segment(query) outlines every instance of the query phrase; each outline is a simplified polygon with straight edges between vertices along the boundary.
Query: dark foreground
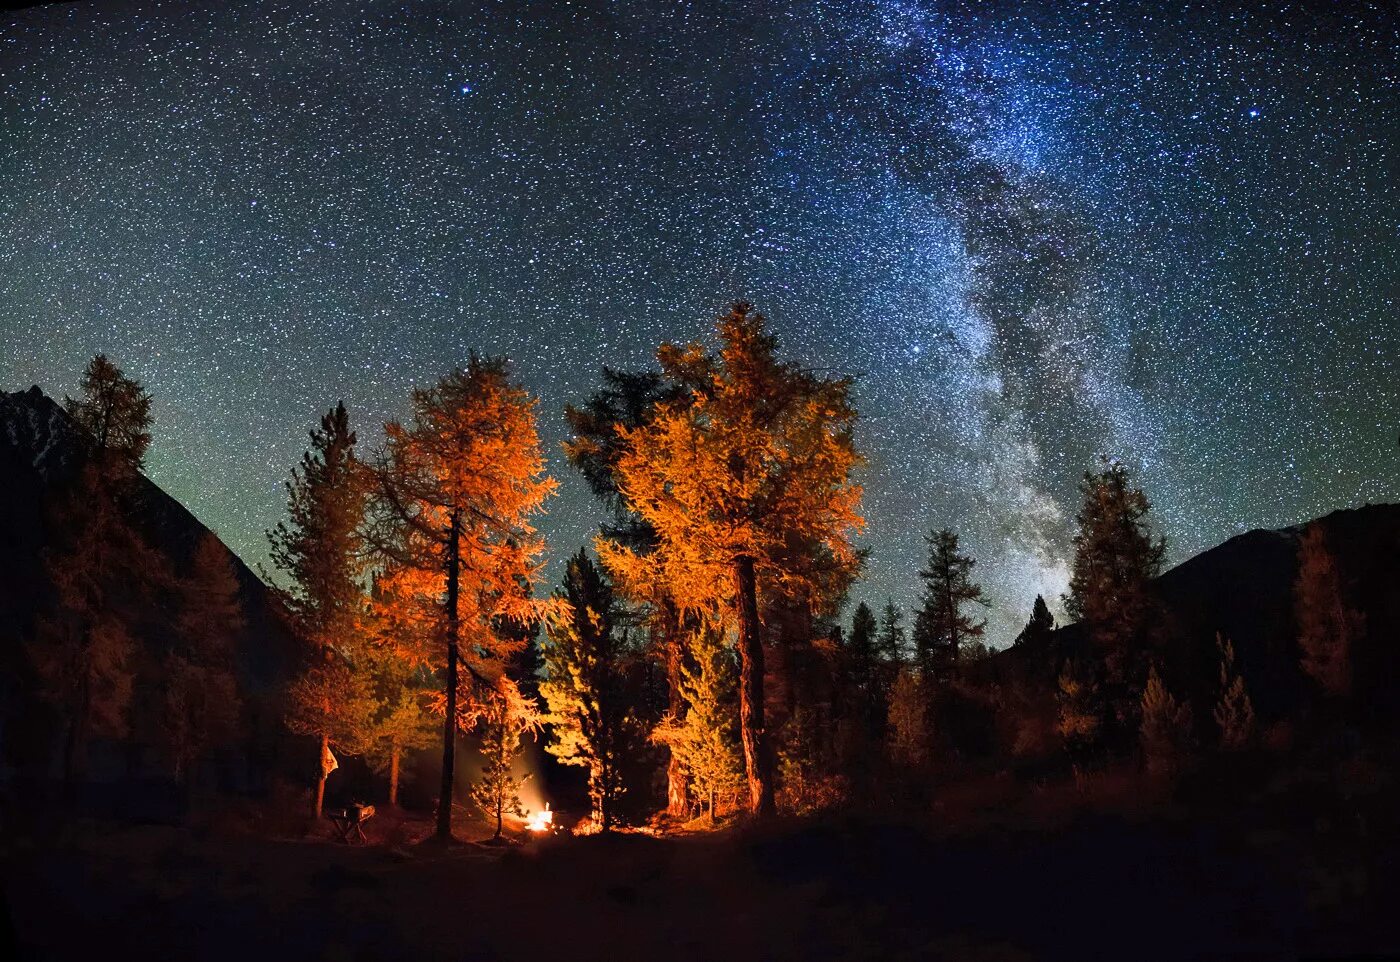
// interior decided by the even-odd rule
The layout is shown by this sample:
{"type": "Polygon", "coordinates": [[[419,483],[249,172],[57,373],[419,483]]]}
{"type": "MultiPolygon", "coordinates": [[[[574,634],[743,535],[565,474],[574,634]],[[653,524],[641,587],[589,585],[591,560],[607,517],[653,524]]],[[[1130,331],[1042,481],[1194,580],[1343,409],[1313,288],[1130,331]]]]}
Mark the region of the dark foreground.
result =
{"type": "Polygon", "coordinates": [[[1394,835],[1383,812],[1319,816],[1312,825],[1274,824],[1256,812],[1193,821],[1082,813],[1055,828],[982,828],[957,835],[865,820],[834,820],[704,836],[558,838],[505,848],[466,844],[446,851],[420,846],[351,848],[322,841],[277,840],[155,826],[78,825],[45,845],[11,845],[6,874],[7,896],[20,958],[298,960],[441,959],[618,960],[759,959],[1097,959],[1277,958],[1385,955],[1400,946],[1394,835]]]}

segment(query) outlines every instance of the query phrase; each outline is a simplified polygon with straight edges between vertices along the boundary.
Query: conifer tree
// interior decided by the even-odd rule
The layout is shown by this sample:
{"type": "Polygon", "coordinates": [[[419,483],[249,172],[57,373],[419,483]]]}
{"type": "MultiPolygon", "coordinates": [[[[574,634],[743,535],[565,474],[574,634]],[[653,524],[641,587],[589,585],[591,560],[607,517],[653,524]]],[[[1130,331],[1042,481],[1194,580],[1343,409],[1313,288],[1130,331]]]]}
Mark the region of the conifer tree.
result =
{"type": "Polygon", "coordinates": [[[1235,666],[1235,653],[1230,641],[1217,632],[1217,645],[1221,658],[1219,677],[1221,690],[1219,699],[1213,711],[1213,716],[1220,731],[1220,747],[1227,751],[1240,751],[1252,745],[1255,727],[1255,717],[1252,703],[1243,678],[1235,666]]]}
{"type": "Polygon", "coordinates": [[[907,659],[907,638],[903,623],[904,615],[902,611],[892,600],[888,600],[882,611],[877,645],[881,660],[887,665],[897,668],[903,666],[907,659]]]}
{"type": "Polygon", "coordinates": [[[682,711],[679,715],[668,714],[652,733],[653,740],[668,747],[683,767],[696,797],[708,807],[710,819],[714,820],[717,796],[739,792],[745,785],[744,764],[736,721],[737,673],[733,651],[724,642],[723,633],[711,627],[701,627],[688,644],[688,654],[681,670],[682,711]]]}
{"type": "Polygon", "coordinates": [[[985,621],[977,620],[963,610],[968,604],[989,606],[980,586],[972,581],[970,575],[976,561],[959,552],[958,535],[946,529],[926,536],[929,552],[928,567],[918,572],[924,583],[924,597],[914,625],[914,643],[919,667],[929,679],[945,679],[967,642],[981,638],[985,631],[985,621]]]}
{"type": "Polygon", "coordinates": [[[290,689],[289,727],[296,733],[319,740],[319,771],[313,801],[313,817],[320,818],[335,749],[357,755],[367,744],[370,705],[365,650],[367,642],[364,583],[366,564],[362,533],[368,488],[364,471],[355,454],[356,435],[351,429],[343,401],[321,418],[320,427],[310,432],[311,445],[285,484],[289,517],[267,533],[272,563],[290,582],[277,590],[293,621],[294,628],[307,645],[305,669],[290,689]]]}
{"type": "Polygon", "coordinates": [[[402,656],[400,649],[382,642],[366,651],[370,659],[367,697],[372,705],[368,725],[366,755],[374,770],[388,777],[388,802],[392,807],[398,804],[403,761],[408,752],[432,748],[438,741],[439,728],[428,708],[431,680],[429,674],[402,656]]]}
{"type": "Polygon", "coordinates": [[[103,475],[133,474],[142,470],[145,456],[151,442],[150,396],[138,381],[128,377],[102,354],[97,354],[84,371],[81,398],[64,397],[64,407],[68,414],[86,433],[93,443],[93,458],[103,475]]]}
{"type": "Polygon", "coordinates": [[[85,370],[81,398],[65,398],[65,410],[83,432],[88,446],[75,484],[61,495],[49,515],[55,543],[44,557],[44,567],[54,590],[56,609],[38,622],[38,638],[28,647],[42,696],[56,707],[65,728],[62,759],[64,789],[71,792],[91,736],[125,737],[134,675],[132,631],[134,604],[168,580],[164,565],[127,520],[124,500],[141,468],[150,440],[150,398],[138,381],[130,378],[99,353],[85,370]]]}
{"type": "Polygon", "coordinates": [[[1345,603],[1340,575],[1335,558],[1328,546],[1325,529],[1315,522],[1304,531],[1299,550],[1298,571],[1294,585],[1294,608],[1302,666],[1305,672],[1317,682],[1326,694],[1335,696],[1348,694],[1352,684],[1351,648],[1364,629],[1364,615],[1345,603]]]}
{"type": "Polygon", "coordinates": [[[1040,647],[1049,639],[1056,627],[1055,620],[1042,596],[1038,594],[1033,605],[1032,613],[1026,625],[1012,644],[1017,645],[1028,644],[1034,647],[1040,647]]]}
{"type": "MultiPolygon", "coordinates": [[[[632,552],[640,563],[659,546],[655,528],[628,505],[619,488],[618,462],[625,449],[622,431],[635,431],[650,423],[661,401],[678,399],[681,388],[668,382],[660,373],[616,371],[605,367],[603,371],[604,386],[592,395],[582,407],[567,406],[565,414],[573,436],[564,445],[570,463],[584,476],[593,492],[608,508],[613,518],[603,524],[602,539],[632,552]]],[[[637,608],[653,642],[654,655],[662,664],[666,677],[667,711],[677,716],[683,709],[680,685],[682,658],[682,619],[667,582],[653,567],[638,564],[619,574],[617,589],[637,608]]],[[[678,817],[685,811],[688,796],[682,763],[672,755],[667,766],[667,812],[678,817]]]]}
{"type": "Polygon", "coordinates": [[[559,598],[568,604],[567,613],[548,629],[543,655],[547,675],[538,685],[548,710],[545,719],[555,736],[546,749],[564,763],[588,768],[592,816],[604,832],[611,830],[616,820],[616,805],[625,791],[621,773],[623,761],[639,747],[644,735],[630,703],[626,672],[628,656],[624,634],[614,625],[615,607],[612,584],[582,549],[569,561],[559,598]]]}
{"type": "Polygon", "coordinates": [[[164,659],[163,684],[159,721],[161,741],[177,782],[189,778],[195,766],[212,752],[233,742],[238,735],[241,707],[235,660],[235,640],[245,621],[237,581],[229,553],[213,533],[206,533],[196,548],[189,576],[180,582],[176,640],[164,659]]]}
{"type": "Polygon", "coordinates": [[[929,761],[929,737],[928,700],[924,679],[908,667],[900,670],[893,685],[888,712],[889,741],[888,748],[892,760],[898,765],[916,771],[922,769],[929,761]]]}
{"type": "Polygon", "coordinates": [[[497,684],[494,689],[479,696],[476,712],[483,762],[481,773],[470,789],[470,798],[495,824],[494,839],[502,835],[504,815],[509,814],[520,816],[523,812],[519,791],[530,775],[517,776],[514,771],[516,761],[523,752],[521,737],[537,725],[538,716],[533,707],[520,697],[518,689],[512,684],[497,684]]]}
{"type": "Polygon", "coordinates": [[[818,599],[819,568],[836,566],[854,570],[860,560],[849,538],[863,523],[858,511],[861,489],[850,478],[860,461],[850,434],[856,414],[849,404],[850,381],[824,378],[777,359],[775,339],[766,332],[764,319],[740,302],[719,322],[721,349],[716,355],[695,344],[687,348],[664,346],[658,356],[667,378],[686,387],[678,398],[660,404],[650,424],[620,433],[625,448],[617,463],[618,486],[629,505],[656,530],[658,545],[649,557],[605,540],[598,547],[606,565],[626,579],[655,570],[663,571],[679,608],[699,613],[721,604],[734,612],[740,657],[740,724],[752,812],[762,817],[774,813],[773,750],[764,721],[764,662],[758,602],[761,585],[783,585],[790,595],[818,599]]]}
{"type": "Polygon", "coordinates": [[[1152,605],[1148,582],[1159,573],[1165,552],[1165,539],[1154,537],[1149,520],[1151,505],[1141,489],[1133,486],[1124,465],[1104,458],[1099,471],[1085,474],[1082,486],[1083,502],[1076,519],[1081,531],[1074,538],[1075,553],[1066,610],[1071,616],[1087,623],[1090,633],[1102,651],[1110,682],[1117,685],[1125,681],[1125,660],[1131,645],[1143,637],[1152,605]]]}
{"type": "Polygon", "coordinates": [[[1063,667],[1057,681],[1058,730],[1063,740],[1067,754],[1077,770],[1082,770],[1097,760],[1104,713],[1102,694],[1094,671],[1081,660],[1069,660],[1063,667]]]}
{"type": "Polygon", "coordinates": [[[849,676],[848,688],[855,701],[855,711],[863,731],[870,736],[878,737],[886,716],[885,693],[882,677],[878,632],[879,628],[874,613],[866,603],[860,602],[854,612],[850,631],[844,640],[845,661],[849,676]]]}
{"type": "Polygon", "coordinates": [[[442,764],[436,831],[439,838],[450,838],[457,728],[475,723],[475,714],[487,708],[473,692],[515,686],[504,672],[524,643],[496,629],[502,619],[530,623],[555,607],[532,597],[531,588],[539,576],[543,541],[530,522],[556,486],[547,476],[535,424],[534,401],[510,379],[506,361],[472,356],[466,368],[453,371],[431,388],[414,391],[412,424],[386,424],[387,446],[377,468],[373,538],[376,549],[390,561],[382,590],[397,598],[400,611],[414,613],[425,630],[404,633],[405,658],[441,673],[441,694],[434,706],[443,713],[442,764]]]}
{"type": "Polygon", "coordinates": [[[1189,704],[1179,701],[1167,690],[1154,665],[1142,694],[1140,704],[1141,724],[1140,737],[1149,773],[1167,775],[1174,773],[1189,750],[1191,735],[1191,713],[1189,704]]]}

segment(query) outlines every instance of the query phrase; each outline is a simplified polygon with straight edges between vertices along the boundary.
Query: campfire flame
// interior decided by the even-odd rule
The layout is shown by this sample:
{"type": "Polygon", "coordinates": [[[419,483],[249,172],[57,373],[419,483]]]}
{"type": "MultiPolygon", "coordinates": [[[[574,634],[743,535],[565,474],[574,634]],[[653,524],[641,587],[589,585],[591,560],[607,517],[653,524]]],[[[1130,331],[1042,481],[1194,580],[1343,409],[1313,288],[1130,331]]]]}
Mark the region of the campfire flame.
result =
{"type": "Polygon", "coordinates": [[[553,815],[548,802],[543,810],[529,815],[526,821],[526,826],[529,831],[538,833],[549,832],[553,827],[553,815]]]}

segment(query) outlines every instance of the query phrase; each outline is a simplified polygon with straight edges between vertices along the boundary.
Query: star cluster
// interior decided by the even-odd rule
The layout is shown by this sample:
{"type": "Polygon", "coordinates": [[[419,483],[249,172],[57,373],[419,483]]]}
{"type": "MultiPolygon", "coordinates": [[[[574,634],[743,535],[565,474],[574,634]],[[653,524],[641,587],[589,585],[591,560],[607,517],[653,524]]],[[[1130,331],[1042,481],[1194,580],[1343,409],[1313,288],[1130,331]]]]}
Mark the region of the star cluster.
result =
{"type": "Polygon", "coordinates": [[[0,386],[72,390],[88,357],[103,350],[153,391],[157,426],[148,472],[252,563],[266,557],[262,533],[283,511],[281,485],[319,412],[343,397],[370,447],[383,420],[404,415],[408,394],[477,350],[508,355],[533,392],[562,489],[542,527],[560,558],[591,538],[600,512],[559,454],[563,404],[587,397],[601,366],[646,366],[660,341],[699,338],[727,300],[753,299],[802,363],[858,377],[870,563],[855,598],[911,604],[928,528],[958,529],[993,602],[991,641],[1008,641],[1039,591],[1052,600],[1065,586],[1078,478],[1101,451],[1133,465],[1177,561],[1249,527],[1285,525],[1358,502],[1400,499],[1400,318],[1396,314],[1400,232],[1400,29],[1389,5],[1003,4],[832,0],[789,4],[576,1],[571,3],[77,4],[31,9],[0,30],[0,386]]]}

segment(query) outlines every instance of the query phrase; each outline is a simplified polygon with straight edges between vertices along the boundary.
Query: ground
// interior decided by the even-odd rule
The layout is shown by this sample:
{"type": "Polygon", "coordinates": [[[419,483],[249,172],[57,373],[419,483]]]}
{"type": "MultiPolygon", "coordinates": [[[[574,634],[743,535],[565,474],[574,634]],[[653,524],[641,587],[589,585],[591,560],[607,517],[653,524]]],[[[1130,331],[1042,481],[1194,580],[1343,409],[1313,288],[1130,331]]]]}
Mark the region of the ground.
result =
{"type": "MultiPolygon", "coordinates": [[[[85,822],[42,844],[10,842],[6,858],[7,894],[20,957],[273,960],[602,959],[1074,959],[1284,958],[1400,946],[1400,930],[1384,908],[1395,893],[1393,836],[1358,825],[1319,823],[1303,831],[1247,813],[1189,819],[1081,810],[1048,825],[983,823],[958,831],[922,824],[840,818],[682,836],[555,837],[499,846],[467,842],[447,848],[416,843],[423,822],[392,826],[379,845],[350,847],[319,838],[271,838],[217,829],[85,822]]],[[[461,834],[483,838],[490,832],[475,824],[461,834]]]]}

